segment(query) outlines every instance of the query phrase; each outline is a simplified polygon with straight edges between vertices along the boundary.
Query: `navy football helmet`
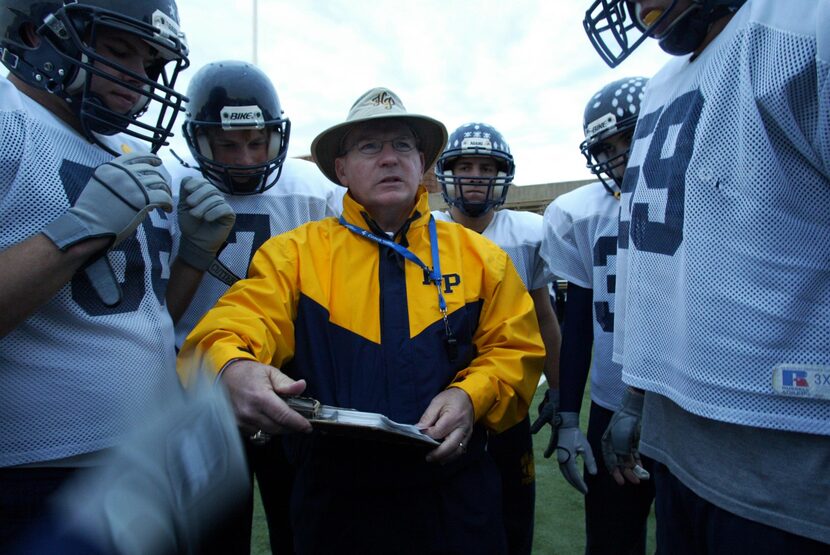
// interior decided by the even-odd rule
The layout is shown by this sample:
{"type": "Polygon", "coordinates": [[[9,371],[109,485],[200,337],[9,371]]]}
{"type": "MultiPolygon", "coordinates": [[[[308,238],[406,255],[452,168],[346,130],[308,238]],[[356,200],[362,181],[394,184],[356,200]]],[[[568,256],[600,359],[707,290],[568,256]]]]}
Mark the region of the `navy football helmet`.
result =
{"type": "Polygon", "coordinates": [[[445,202],[450,206],[455,206],[464,214],[471,217],[477,217],[501,205],[505,202],[508,189],[513,180],[515,172],[515,164],[508,145],[498,130],[488,124],[472,122],[462,125],[450,135],[446,147],[436,163],[435,171],[436,177],[442,187],[442,192],[445,202]],[[492,177],[477,177],[473,178],[454,175],[453,168],[458,159],[465,156],[489,157],[494,159],[498,167],[497,175],[492,177]],[[464,194],[465,186],[481,187],[483,185],[487,187],[487,193],[483,201],[467,199],[464,194]]]}
{"type": "Polygon", "coordinates": [[[619,199],[622,181],[622,174],[628,162],[630,150],[630,141],[639,115],[644,88],[648,80],[643,77],[629,77],[609,83],[594,95],[586,106],[583,120],[584,140],[580,145],[580,150],[587,160],[587,168],[596,175],[610,193],[619,199]],[[608,139],[623,133],[628,145],[623,149],[609,151],[608,139]]]}
{"type": "Polygon", "coordinates": [[[277,93],[269,78],[260,69],[249,63],[238,61],[222,61],[208,64],[199,70],[190,81],[183,133],[192,154],[203,174],[221,190],[229,194],[241,195],[261,193],[276,184],[287,154],[290,132],[290,120],[284,117],[277,93]],[[208,136],[208,129],[231,130],[243,130],[258,129],[267,131],[267,159],[263,164],[249,165],[239,165],[222,163],[214,159],[208,136]]]}
{"type": "Polygon", "coordinates": [[[95,134],[110,135],[122,132],[149,143],[153,152],[158,151],[172,134],[171,130],[185,97],[173,90],[178,74],[189,65],[187,41],[180,30],[176,3],[169,0],[0,0],[0,59],[13,75],[29,85],[56,95],[67,102],[78,118],[84,135],[91,141],[112,152],[95,134]],[[96,39],[102,28],[139,37],[157,54],[157,63],[145,69],[146,77],[136,73],[113,60],[96,53],[96,39]],[[139,100],[128,113],[119,113],[109,108],[89,87],[93,76],[115,83],[137,95],[139,100]],[[159,105],[157,120],[153,126],[137,120],[153,101],[159,105]],[[27,24],[39,38],[35,46],[25,36],[27,24]],[[131,77],[131,83],[121,79],[118,75],[131,77]]]}
{"type": "Polygon", "coordinates": [[[648,37],[657,38],[662,49],[672,55],[681,55],[690,53],[697,49],[706,36],[711,23],[730,13],[735,13],[747,0],[691,0],[691,4],[682,12],[676,15],[678,0],[673,0],[667,9],[660,14],[656,11],[648,13],[645,18],[641,18],[637,4],[630,0],[594,0],[584,16],[583,26],[592,44],[603,60],[611,67],[616,67],[625,59],[648,37]],[[674,17],[672,23],[658,36],[654,33],[663,23],[674,17]]]}

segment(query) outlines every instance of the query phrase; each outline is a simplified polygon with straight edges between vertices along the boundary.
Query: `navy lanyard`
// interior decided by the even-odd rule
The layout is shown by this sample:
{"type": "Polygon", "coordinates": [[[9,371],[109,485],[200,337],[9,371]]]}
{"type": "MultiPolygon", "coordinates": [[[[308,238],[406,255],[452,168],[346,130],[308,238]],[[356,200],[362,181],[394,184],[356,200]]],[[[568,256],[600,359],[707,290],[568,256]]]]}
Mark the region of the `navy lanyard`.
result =
{"type": "Polygon", "coordinates": [[[457,358],[457,343],[450,328],[447,316],[447,305],[442,290],[442,284],[443,280],[440,267],[440,262],[437,233],[435,221],[431,214],[428,225],[433,268],[429,268],[420,258],[407,248],[387,238],[381,237],[369,231],[349,223],[341,215],[339,219],[340,224],[353,232],[367,239],[392,249],[406,259],[420,267],[425,272],[436,287],[438,295],[438,305],[444,322],[448,354],[452,362],[457,358]]]}

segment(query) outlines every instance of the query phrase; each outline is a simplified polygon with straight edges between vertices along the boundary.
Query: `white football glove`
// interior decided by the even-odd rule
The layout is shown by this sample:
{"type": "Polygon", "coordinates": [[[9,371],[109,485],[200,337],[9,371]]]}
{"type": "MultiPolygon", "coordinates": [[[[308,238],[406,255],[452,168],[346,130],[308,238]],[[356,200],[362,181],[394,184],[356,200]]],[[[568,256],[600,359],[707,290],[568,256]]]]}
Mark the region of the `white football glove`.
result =
{"type": "Polygon", "coordinates": [[[74,205],[62,215],[46,226],[43,232],[57,247],[64,251],[73,245],[90,238],[109,237],[112,243],[99,254],[91,257],[85,271],[96,291],[106,305],[113,306],[120,302],[122,293],[106,253],[132,234],[149,212],[158,207],[170,213],[173,205],[170,189],[170,177],[157,156],[149,153],[130,153],[118,157],[96,168],[74,205]]]}
{"type": "Polygon", "coordinates": [[[207,270],[213,261],[217,252],[223,245],[233,227],[235,220],[235,214],[223,195],[217,188],[204,178],[190,176],[183,179],[180,190],[180,196],[177,208],[178,221],[181,234],[178,256],[182,261],[200,270],[207,270]]]}
{"type": "Polygon", "coordinates": [[[561,422],[559,428],[557,449],[557,459],[561,473],[568,483],[584,495],[588,490],[577,464],[577,457],[581,455],[584,459],[585,467],[589,474],[595,475],[597,471],[595,459],[589,443],[579,427],[579,415],[574,412],[560,412],[561,422]]]}

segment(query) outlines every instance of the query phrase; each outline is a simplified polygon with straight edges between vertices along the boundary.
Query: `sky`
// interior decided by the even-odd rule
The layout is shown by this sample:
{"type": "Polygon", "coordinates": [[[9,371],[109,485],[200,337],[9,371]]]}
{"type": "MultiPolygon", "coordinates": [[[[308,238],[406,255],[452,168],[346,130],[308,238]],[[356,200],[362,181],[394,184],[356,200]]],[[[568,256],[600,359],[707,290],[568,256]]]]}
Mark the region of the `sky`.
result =
{"type": "MultiPolygon", "coordinates": [[[[618,68],[610,70],[592,48],[581,26],[588,0],[411,0],[404,2],[383,2],[364,0],[257,0],[257,62],[275,84],[285,114],[292,122],[288,156],[308,155],[313,137],[328,127],[344,121],[351,105],[367,89],[384,85],[398,94],[408,111],[440,119],[450,131],[468,121],[482,121],[497,127],[510,145],[516,162],[516,183],[522,185],[592,178],[577,147],[583,138],[582,115],[587,101],[608,82],[632,75],[652,76],[668,59],[654,41],[648,41],[618,68]]],[[[253,61],[253,0],[177,0],[182,27],[188,38],[192,66],[179,77],[183,86],[204,63],[226,59],[253,61]]],[[[179,152],[188,150],[177,133],[172,146],[179,152]]]]}
{"type": "MultiPolygon", "coordinates": [[[[285,114],[292,122],[288,156],[308,155],[313,138],[323,130],[344,120],[352,103],[364,92],[376,86],[385,86],[397,93],[409,112],[424,114],[442,121],[450,132],[465,122],[478,121],[495,125],[510,145],[516,164],[516,184],[523,185],[592,178],[577,147],[583,139],[582,114],[589,99],[608,82],[628,76],[652,76],[668,59],[654,41],[648,41],[618,68],[610,70],[592,48],[581,26],[589,0],[416,0],[397,2],[346,0],[177,0],[181,23],[189,42],[191,67],[180,75],[178,89],[185,91],[191,75],[205,63],[230,59],[253,61],[253,7],[257,3],[257,63],[274,82],[285,114]]],[[[181,155],[188,151],[179,131],[170,144],[181,155]]]]}

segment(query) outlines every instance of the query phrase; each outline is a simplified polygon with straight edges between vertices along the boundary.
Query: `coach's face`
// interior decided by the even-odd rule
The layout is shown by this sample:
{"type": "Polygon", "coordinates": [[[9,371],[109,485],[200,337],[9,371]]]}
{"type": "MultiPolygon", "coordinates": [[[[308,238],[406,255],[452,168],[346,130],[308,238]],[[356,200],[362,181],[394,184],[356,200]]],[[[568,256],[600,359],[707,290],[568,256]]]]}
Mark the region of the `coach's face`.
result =
{"type": "Polygon", "coordinates": [[[383,215],[404,213],[404,219],[414,206],[416,193],[424,172],[424,155],[420,150],[415,136],[407,125],[392,118],[359,124],[345,137],[342,155],[335,160],[335,170],[340,183],[348,188],[352,197],[367,209],[374,219],[380,221],[386,219],[383,215]]]}

